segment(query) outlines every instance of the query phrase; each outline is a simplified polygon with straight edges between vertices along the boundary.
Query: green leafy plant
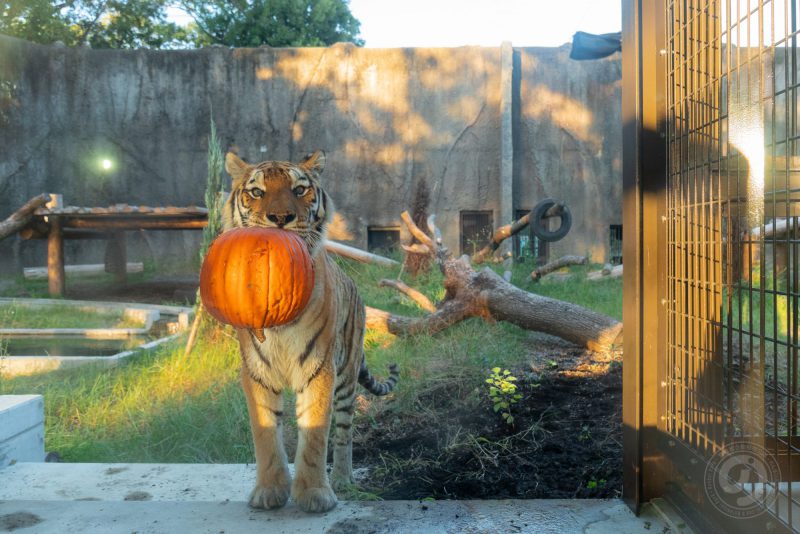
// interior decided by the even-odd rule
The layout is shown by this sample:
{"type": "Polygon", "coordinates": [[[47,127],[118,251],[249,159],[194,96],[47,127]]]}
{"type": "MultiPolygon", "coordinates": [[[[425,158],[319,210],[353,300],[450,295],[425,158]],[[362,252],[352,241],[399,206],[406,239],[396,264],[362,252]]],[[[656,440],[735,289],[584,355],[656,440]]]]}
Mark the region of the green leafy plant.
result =
{"type": "Polygon", "coordinates": [[[223,195],[224,186],[223,181],[224,156],[217,135],[215,123],[211,118],[207,158],[208,164],[207,181],[204,199],[208,212],[208,224],[203,230],[203,236],[200,253],[201,262],[211,243],[220,232],[222,228],[221,212],[224,200],[223,195]]]}
{"type": "Polygon", "coordinates": [[[509,425],[513,425],[514,421],[514,417],[511,413],[511,406],[516,403],[522,398],[521,394],[517,393],[517,387],[514,382],[518,379],[507,369],[502,369],[499,367],[494,367],[491,371],[490,376],[485,381],[489,386],[488,394],[493,403],[493,408],[494,412],[499,413],[504,421],[509,425]]]}
{"type": "Polygon", "coordinates": [[[607,483],[607,479],[601,479],[597,480],[593,478],[587,482],[586,488],[592,490],[605,487],[607,483]]]}

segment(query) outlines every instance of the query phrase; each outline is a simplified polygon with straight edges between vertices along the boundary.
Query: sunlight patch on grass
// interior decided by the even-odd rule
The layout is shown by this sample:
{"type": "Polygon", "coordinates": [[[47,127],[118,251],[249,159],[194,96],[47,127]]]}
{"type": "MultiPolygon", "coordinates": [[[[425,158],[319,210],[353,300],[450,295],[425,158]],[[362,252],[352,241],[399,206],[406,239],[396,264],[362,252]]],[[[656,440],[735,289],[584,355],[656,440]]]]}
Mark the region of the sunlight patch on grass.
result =
{"type": "Polygon", "coordinates": [[[38,329],[51,328],[138,328],[143,326],[144,322],[125,315],[123,309],[95,309],[83,308],[61,304],[44,307],[34,307],[16,303],[10,304],[0,304],[0,327],[5,328],[34,328],[38,329]]]}

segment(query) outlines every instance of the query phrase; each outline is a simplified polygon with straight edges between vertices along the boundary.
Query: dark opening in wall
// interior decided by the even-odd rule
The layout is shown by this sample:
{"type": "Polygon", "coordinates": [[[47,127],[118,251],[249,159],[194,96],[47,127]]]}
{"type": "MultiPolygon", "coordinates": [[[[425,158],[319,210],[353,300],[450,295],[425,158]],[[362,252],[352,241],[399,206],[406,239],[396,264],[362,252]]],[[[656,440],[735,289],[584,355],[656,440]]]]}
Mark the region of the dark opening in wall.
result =
{"type": "MultiPolygon", "coordinates": [[[[536,265],[546,264],[548,255],[548,243],[539,239],[532,231],[532,225],[527,226],[513,237],[514,257],[521,261],[533,261],[536,265]]],[[[528,214],[532,210],[521,210],[517,209],[515,213],[515,221],[528,214]]]]}
{"type": "Polygon", "coordinates": [[[613,265],[622,264],[622,249],[623,227],[621,224],[613,224],[609,226],[609,262],[613,265]]]}
{"type": "Polygon", "coordinates": [[[397,227],[380,227],[370,226],[368,229],[368,251],[377,253],[384,252],[391,252],[399,249],[400,237],[400,229],[397,227]]]}
{"type": "Polygon", "coordinates": [[[460,254],[466,254],[471,256],[487,244],[492,235],[494,229],[493,224],[493,213],[490,209],[485,211],[460,211],[460,254]]]}

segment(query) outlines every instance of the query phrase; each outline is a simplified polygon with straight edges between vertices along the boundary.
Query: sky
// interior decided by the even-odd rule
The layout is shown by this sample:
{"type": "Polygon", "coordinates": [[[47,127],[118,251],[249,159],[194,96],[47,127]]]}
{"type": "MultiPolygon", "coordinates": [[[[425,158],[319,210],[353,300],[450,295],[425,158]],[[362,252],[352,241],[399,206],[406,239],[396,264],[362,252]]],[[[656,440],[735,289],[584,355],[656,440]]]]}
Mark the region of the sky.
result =
{"type": "MultiPolygon", "coordinates": [[[[351,13],[361,22],[361,37],[366,41],[365,46],[376,48],[419,47],[451,47],[473,45],[496,47],[506,41],[517,47],[536,46],[558,46],[570,42],[574,33],[579,30],[591,33],[607,33],[621,31],[621,0],[350,0],[351,13]]],[[[173,10],[173,19],[182,23],[187,17],[173,10]]]]}

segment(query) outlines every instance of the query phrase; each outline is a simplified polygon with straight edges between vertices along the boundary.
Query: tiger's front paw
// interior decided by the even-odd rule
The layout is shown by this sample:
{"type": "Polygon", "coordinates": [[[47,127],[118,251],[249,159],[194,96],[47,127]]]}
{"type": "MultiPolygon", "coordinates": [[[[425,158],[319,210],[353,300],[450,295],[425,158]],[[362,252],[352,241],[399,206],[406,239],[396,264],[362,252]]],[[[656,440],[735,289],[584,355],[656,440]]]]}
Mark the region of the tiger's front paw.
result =
{"type": "Polygon", "coordinates": [[[337,504],[337,499],[335,494],[331,488],[327,487],[313,487],[293,492],[293,498],[300,508],[306,512],[319,513],[326,512],[334,508],[337,504]]]}
{"type": "Polygon", "coordinates": [[[262,509],[276,509],[284,506],[288,500],[289,496],[289,490],[288,486],[271,486],[269,487],[257,485],[252,491],[249,500],[249,506],[262,509]]]}

